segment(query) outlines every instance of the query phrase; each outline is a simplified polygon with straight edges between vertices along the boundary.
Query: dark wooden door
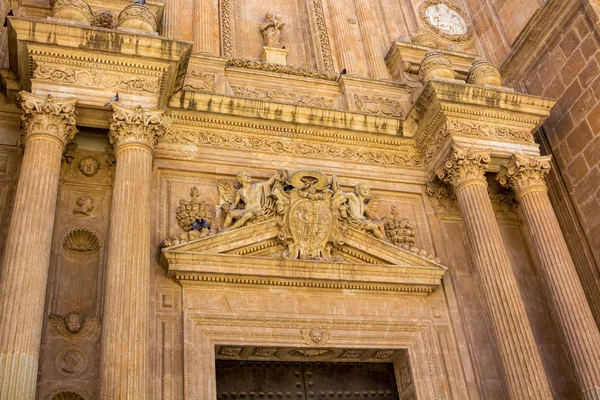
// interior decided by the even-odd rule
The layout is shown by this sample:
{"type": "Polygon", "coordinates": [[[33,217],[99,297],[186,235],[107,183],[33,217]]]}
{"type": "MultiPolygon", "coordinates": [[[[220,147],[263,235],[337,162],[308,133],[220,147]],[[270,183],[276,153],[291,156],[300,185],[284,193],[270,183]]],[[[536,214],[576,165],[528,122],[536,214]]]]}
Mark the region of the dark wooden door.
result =
{"type": "Polygon", "coordinates": [[[248,361],[216,360],[217,392],[217,399],[377,399],[398,399],[398,393],[392,364],[368,363],[336,363],[314,362],[264,362],[248,361]]]}

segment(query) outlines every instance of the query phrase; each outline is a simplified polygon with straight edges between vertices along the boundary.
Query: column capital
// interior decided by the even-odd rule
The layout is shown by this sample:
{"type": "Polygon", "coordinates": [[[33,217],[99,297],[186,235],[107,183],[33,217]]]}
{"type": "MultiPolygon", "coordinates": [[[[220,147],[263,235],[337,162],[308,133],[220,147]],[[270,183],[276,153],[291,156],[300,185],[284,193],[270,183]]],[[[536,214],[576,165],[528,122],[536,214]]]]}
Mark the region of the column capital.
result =
{"type": "Polygon", "coordinates": [[[551,167],[550,163],[552,156],[531,157],[518,154],[513,154],[511,160],[503,166],[502,170],[497,175],[496,180],[502,185],[514,191],[518,197],[524,192],[532,189],[547,190],[545,178],[551,167]]]}
{"type": "Polygon", "coordinates": [[[144,146],[153,151],[159,138],[164,134],[163,117],[166,109],[143,109],[141,105],[131,108],[126,107],[116,102],[111,103],[113,109],[113,113],[110,119],[110,123],[109,140],[117,149],[121,146],[128,144],[136,144],[144,146]]]}
{"type": "Polygon", "coordinates": [[[23,111],[21,118],[24,138],[25,143],[34,136],[49,136],[59,141],[63,147],[72,139],[77,132],[76,125],[76,117],[75,105],[79,99],[73,98],[56,99],[51,95],[41,96],[32,94],[25,91],[20,91],[20,106],[23,111]]]}
{"type": "Polygon", "coordinates": [[[452,185],[456,189],[466,183],[476,181],[481,181],[485,182],[485,173],[491,160],[490,151],[486,150],[477,150],[462,148],[458,146],[454,145],[448,158],[441,167],[434,172],[444,183],[452,185]]]}

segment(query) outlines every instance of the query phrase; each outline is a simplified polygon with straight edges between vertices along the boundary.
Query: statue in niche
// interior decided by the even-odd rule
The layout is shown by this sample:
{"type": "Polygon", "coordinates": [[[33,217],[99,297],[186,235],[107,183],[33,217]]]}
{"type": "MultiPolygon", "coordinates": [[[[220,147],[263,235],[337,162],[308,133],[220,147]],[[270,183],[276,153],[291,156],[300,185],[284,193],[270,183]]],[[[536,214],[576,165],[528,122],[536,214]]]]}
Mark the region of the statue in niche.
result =
{"type": "Polygon", "coordinates": [[[265,21],[261,24],[260,29],[262,33],[265,45],[266,47],[282,48],[282,31],[284,24],[281,20],[281,16],[277,15],[276,17],[272,12],[268,11],[265,16],[265,21]]]}
{"type": "Polygon", "coordinates": [[[355,185],[353,193],[346,193],[341,190],[335,176],[332,183],[332,189],[334,192],[334,203],[340,204],[341,217],[348,219],[350,226],[370,232],[377,238],[381,239],[385,239],[385,230],[367,216],[368,212],[367,203],[369,201],[370,187],[366,182],[360,182],[355,185]]]}
{"type": "Polygon", "coordinates": [[[88,196],[80,196],[76,201],[77,208],[74,209],[73,212],[74,215],[83,216],[91,216],[91,212],[94,207],[94,202],[92,198],[88,196]]]}
{"type": "Polygon", "coordinates": [[[275,201],[271,195],[274,189],[276,184],[283,185],[285,181],[283,170],[278,170],[276,174],[267,181],[253,184],[251,182],[252,177],[250,172],[246,170],[242,170],[237,175],[237,180],[241,186],[232,197],[231,194],[235,189],[231,183],[227,182],[219,182],[219,192],[226,202],[222,205],[222,209],[227,213],[224,223],[224,229],[235,229],[243,226],[248,222],[252,220],[260,220],[273,215],[276,206],[275,201]]]}

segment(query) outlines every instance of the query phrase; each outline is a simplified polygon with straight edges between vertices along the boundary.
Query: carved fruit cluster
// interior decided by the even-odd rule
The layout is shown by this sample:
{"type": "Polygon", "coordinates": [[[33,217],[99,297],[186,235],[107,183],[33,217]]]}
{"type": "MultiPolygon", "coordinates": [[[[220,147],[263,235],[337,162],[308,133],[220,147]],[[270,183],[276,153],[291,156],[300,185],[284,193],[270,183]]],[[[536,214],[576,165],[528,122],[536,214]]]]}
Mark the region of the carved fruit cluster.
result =
{"type": "Polygon", "coordinates": [[[415,233],[414,226],[405,218],[399,218],[398,213],[394,205],[392,208],[392,219],[387,221],[385,225],[385,232],[388,239],[396,246],[409,250],[415,244],[415,233]]]}

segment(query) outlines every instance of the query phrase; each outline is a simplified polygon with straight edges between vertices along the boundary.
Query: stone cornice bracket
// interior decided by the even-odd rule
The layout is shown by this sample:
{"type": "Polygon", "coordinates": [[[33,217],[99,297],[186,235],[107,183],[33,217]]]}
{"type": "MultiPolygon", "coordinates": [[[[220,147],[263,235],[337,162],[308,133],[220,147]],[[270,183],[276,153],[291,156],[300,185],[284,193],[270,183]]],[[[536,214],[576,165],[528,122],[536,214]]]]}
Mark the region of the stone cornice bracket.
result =
{"type": "Polygon", "coordinates": [[[110,119],[110,124],[109,139],[117,151],[122,147],[126,145],[131,145],[144,146],[153,152],[159,138],[163,136],[165,132],[163,124],[163,115],[167,109],[144,109],[139,105],[134,108],[128,108],[116,102],[111,103],[113,109],[113,113],[110,119]]]}
{"type": "Polygon", "coordinates": [[[531,157],[518,154],[514,154],[509,163],[504,165],[502,169],[498,174],[496,178],[499,183],[515,192],[517,199],[526,192],[533,190],[540,190],[547,191],[547,187],[545,178],[551,168],[551,156],[531,157]]]}
{"type": "Polygon", "coordinates": [[[74,136],[77,132],[76,123],[76,111],[75,106],[78,100],[77,98],[55,99],[52,95],[40,96],[29,93],[25,91],[20,91],[20,106],[23,111],[21,118],[24,138],[23,141],[25,143],[34,137],[45,136],[51,137],[59,142],[63,148],[74,136]]]}
{"type": "Polygon", "coordinates": [[[448,159],[444,163],[441,167],[434,170],[437,177],[445,183],[451,185],[456,190],[467,184],[475,182],[482,182],[486,183],[485,174],[491,160],[490,150],[475,150],[463,148],[454,145],[448,159]]]}

